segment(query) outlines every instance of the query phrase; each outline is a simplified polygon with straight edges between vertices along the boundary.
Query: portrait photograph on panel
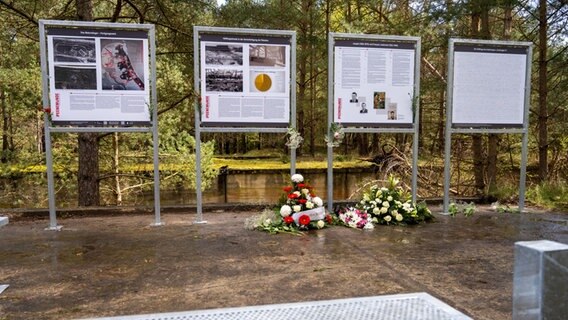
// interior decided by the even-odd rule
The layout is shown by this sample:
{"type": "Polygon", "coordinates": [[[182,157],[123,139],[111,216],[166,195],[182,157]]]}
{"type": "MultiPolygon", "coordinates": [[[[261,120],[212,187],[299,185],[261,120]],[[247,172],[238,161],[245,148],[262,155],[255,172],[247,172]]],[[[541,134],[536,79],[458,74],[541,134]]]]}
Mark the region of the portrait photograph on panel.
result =
{"type": "Polygon", "coordinates": [[[351,95],[351,97],[349,101],[351,103],[358,103],[359,101],[357,92],[352,92],[351,95]]]}
{"type": "Polygon", "coordinates": [[[397,108],[397,103],[389,103],[387,109],[387,120],[396,120],[398,119],[397,108]]]}

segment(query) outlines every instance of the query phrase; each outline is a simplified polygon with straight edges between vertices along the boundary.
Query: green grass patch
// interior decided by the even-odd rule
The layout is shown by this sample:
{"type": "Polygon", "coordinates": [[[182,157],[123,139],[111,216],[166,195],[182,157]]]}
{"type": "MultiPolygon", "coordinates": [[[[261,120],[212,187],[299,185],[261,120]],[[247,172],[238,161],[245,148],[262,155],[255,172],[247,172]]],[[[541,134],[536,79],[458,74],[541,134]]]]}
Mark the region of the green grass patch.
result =
{"type": "Polygon", "coordinates": [[[565,184],[557,183],[547,183],[549,182],[529,187],[527,191],[527,201],[535,205],[549,209],[568,209],[568,188],[565,184]]]}
{"type": "MultiPolygon", "coordinates": [[[[224,166],[228,166],[230,170],[245,171],[257,171],[286,170],[290,168],[290,163],[281,159],[272,158],[268,159],[256,159],[252,158],[244,159],[214,158],[213,163],[214,168],[218,169],[224,166]]],[[[7,176],[22,175],[33,173],[42,173],[46,172],[46,165],[23,166],[15,165],[13,166],[5,167],[3,174],[7,176]]],[[[299,170],[319,170],[327,168],[327,160],[319,160],[297,159],[295,167],[299,170]]],[[[362,168],[370,168],[370,162],[355,159],[347,159],[343,161],[338,161],[335,159],[333,165],[335,169],[362,168]]],[[[140,163],[138,164],[129,164],[121,165],[120,172],[148,172],[153,171],[153,163],[140,163]]],[[[165,171],[183,171],[183,165],[160,163],[160,170],[165,171]]],[[[54,172],[70,171],[76,171],[77,167],[66,168],[62,166],[54,166],[54,172]]],[[[110,168],[101,168],[101,170],[110,170],[110,168]]]]}
{"type": "MultiPolygon", "coordinates": [[[[222,159],[216,158],[214,161],[214,166],[218,168],[224,166],[228,166],[230,170],[249,171],[259,171],[282,170],[286,170],[290,168],[290,163],[283,162],[275,159],[250,159],[246,160],[238,159],[222,159]]],[[[296,165],[296,170],[317,169],[327,169],[327,160],[297,160],[296,165]]],[[[335,161],[333,165],[335,169],[350,168],[367,168],[370,166],[369,162],[358,160],[350,160],[339,162],[335,161]]]]}

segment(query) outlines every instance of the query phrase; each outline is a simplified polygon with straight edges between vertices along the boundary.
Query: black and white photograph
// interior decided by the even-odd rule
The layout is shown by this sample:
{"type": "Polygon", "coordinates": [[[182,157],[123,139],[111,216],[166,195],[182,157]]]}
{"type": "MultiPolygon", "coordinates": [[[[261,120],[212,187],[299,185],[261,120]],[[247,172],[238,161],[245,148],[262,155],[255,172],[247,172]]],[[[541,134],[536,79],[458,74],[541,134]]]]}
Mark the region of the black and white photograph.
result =
{"type": "Polygon", "coordinates": [[[145,90],[144,75],[144,58],[143,41],[139,40],[131,40],[101,39],[101,68],[102,90],[145,90]]]}
{"type": "Polygon", "coordinates": [[[96,69],[91,67],[87,68],[83,68],[75,66],[54,66],[55,89],[78,90],[97,90],[96,69]]]}
{"type": "Polygon", "coordinates": [[[359,112],[362,113],[368,113],[368,110],[365,102],[362,102],[361,104],[361,108],[359,112]]]}
{"type": "Polygon", "coordinates": [[[221,44],[209,44],[205,46],[205,65],[214,65],[237,66],[243,66],[243,45],[221,44]]]}
{"type": "Polygon", "coordinates": [[[354,105],[359,109],[356,109],[359,113],[364,114],[368,113],[369,111],[367,104],[367,100],[365,96],[358,96],[357,101],[359,102],[354,105]]]}
{"type": "Polygon", "coordinates": [[[351,95],[351,97],[349,101],[351,103],[358,103],[359,101],[357,94],[357,92],[352,92],[351,95]]]}
{"type": "Polygon", "coordinates": [[[75,38],[53,37],[53,50],[54,62],[61,63],[96,63],[96,59],[95,38],[75,38]]]}
{"type": "Polygon", "coordinates": [[[239,70],[215,69],[206,69],[206,92],[243,92],[243,71],[239,70]]]}
{"type": "Polygon", "coordinates": [[[250,45],[249,50],[249,56],[250,66],[277,67],[285,67],[286,63],[286,50],[285,46],[263,45],[250,45]]]}
{"type": "Polygon", "coordinates": [[[398,119],[397,112],[397,103],[389,103],[387,109],[387,120],[396,120],[398,119]]]}

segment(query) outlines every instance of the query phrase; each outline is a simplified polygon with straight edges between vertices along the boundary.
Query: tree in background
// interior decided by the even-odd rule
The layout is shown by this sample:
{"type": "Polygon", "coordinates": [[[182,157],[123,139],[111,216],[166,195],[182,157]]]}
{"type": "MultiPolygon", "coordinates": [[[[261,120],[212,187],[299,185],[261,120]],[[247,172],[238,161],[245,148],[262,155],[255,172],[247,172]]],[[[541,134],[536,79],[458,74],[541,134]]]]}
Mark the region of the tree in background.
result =
{"type": "MultiPolygon", "coordinates": [[[[77,175],[78,183],[78,206],[97,206],[100,204],[99,181],[99,156],[98,133],[78,133],[78,171],[77,175]]],[[[93,5],[92,0],[76,0],[77,19],[81,21],[93,21],[93,5]]]]}
{"type": "MultiPolygon", "coordinates": [[[[22,174],[20,169],[43,162],[41,91],[38,58],[37,20],[42,19],[91,20],[105,22],[139,22],[156,24],[160,141],[171,141],[182,131],[193,135],[195,91],[193,87],[193,25],[293,30],[297,32],[297,88],[298,128],[306,140],[300,151],[304,154],[317,155],[325,151],[323,137],[327,129],[327,33],[335,32],[420,36],[422,41],[420,156],[433,166],[439,165],[444,141],[447,46],[450,37],[522,41],[533,42],[535,47],[530,137],[530,163],[538,163],[538,181],[566,181],[568,169],[567,106],[568,78],[565,71],[568,61],[567,24],[568,8],[566,1],[490,0],[470,0],[466,1],[434,0],[425,1],[403,0],[382,1],[370,0],[266,0],[262,1],[230,0],[219,8],[214,0],[197,1],[151,0],[126,1],[78,0],[66,2],[47,0],[41,2],[0,0],[0,104],[2,143],[0,162],[3,175],[11,179],[22,174]]],[[[77,135],[53,135],[54,157],[65,166],[57,174],[72,185],[71,176],[93,185],[100,184],[101,199],[108,199],[109,189],[113,195],[145,184],[142,172],[151,143],[143,134],[96,134],[77,145],[66,140],[77,135]],[[76,160],[86,155],[99,167],[75,169],[76,160]],[[84,151],[83,144],[95,148],[84,151]]],[[[486,194],[494,188],[506,162],[510,172],[518,172],[520,138],[516,136],[494,137],[490,136],[470,139],[458,136],[454,153],[460,174],[453,178],[460,192],[465,195],[486,194]]],[[[387,145],[409,151],[412,142],[407,135],[349,133],[336,153],[369,159],[388,150],[387,145]]],[[[216,154],[244,153],[252,149],[286,150],[281,134],[240,134],[205,133],[202,140],[216,142],[216,154]]],[[[184,146],[164,142],[160,148],[160,160],[170,164],[175,164],[174,155],[190,152],[191,139],[183,137],[184,146]]],[[[181,187],[177,177],[189,177],[190,173],[179,173],[173,168],[162,183],[164,187],[181,187]]],[[[86,197],[81,205],[96,204],[96,190],[80,193],[86,197]]],[[[534,176],[529,166],[529,181],[534,176]]]]}

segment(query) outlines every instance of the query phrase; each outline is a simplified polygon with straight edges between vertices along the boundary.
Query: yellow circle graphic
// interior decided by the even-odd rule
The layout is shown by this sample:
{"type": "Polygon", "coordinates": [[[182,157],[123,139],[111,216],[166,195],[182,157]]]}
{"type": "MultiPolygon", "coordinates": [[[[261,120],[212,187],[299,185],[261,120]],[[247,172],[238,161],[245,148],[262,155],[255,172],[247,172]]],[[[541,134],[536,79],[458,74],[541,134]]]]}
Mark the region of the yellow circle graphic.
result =
{"type": "Polygon", "coordinates": [[[270,89],[272,85],[272,81],[270,77],[266,74],[260,74],[256,76],[254,83],[257,90],[264,92],[269,90],[270,89]]]}

